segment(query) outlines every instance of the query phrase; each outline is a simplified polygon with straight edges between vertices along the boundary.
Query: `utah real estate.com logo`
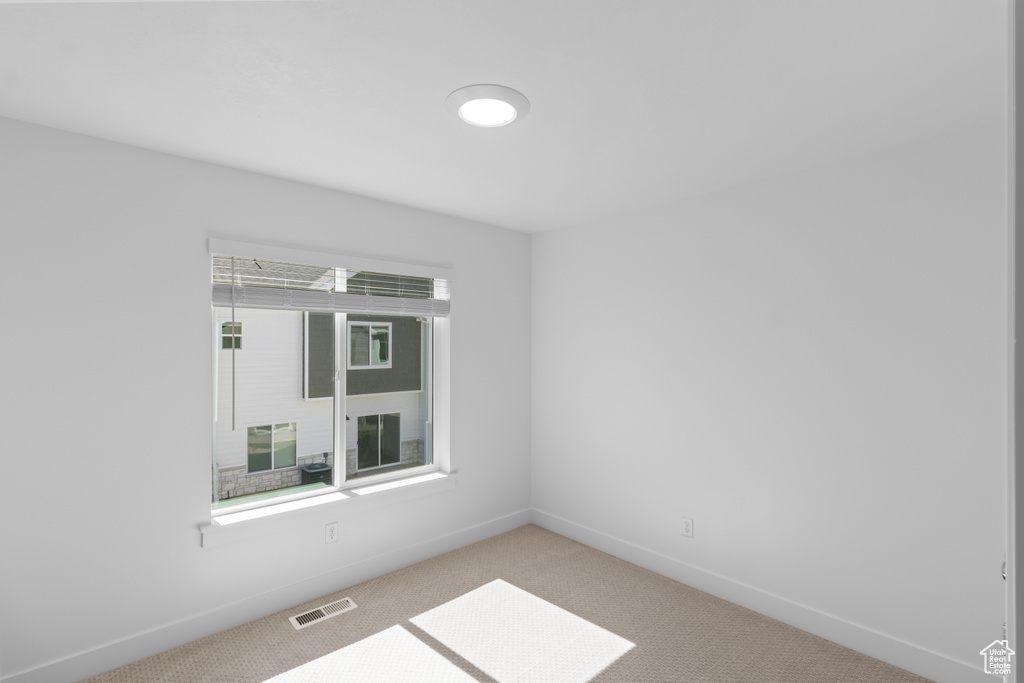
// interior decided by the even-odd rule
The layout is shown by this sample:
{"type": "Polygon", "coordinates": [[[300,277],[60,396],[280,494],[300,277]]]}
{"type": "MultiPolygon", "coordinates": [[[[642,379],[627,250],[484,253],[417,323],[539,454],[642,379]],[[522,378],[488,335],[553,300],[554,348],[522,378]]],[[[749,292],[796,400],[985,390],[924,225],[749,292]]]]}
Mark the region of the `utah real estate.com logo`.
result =
{"type": "Polygon", "coordinates": [[[984,659],[984,673],[1002,676],[1010,675],[1012,670],[1011,658],[1016,653],[1008,647],[1007,639],[994,641],[980,652],[984,659]]]}

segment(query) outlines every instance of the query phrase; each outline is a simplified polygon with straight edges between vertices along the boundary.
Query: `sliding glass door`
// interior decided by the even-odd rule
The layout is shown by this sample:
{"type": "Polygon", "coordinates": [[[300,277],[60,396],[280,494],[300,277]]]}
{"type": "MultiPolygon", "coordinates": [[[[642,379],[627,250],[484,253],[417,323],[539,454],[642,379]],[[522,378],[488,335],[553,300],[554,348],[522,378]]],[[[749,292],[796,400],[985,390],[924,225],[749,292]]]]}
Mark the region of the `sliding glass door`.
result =
{"type": "Polygon", "coordinates": [[[400,413],[359,416],[357,420],[357,465],[359,470],[363,470],[397,464],[401,462],[400,413]]]}

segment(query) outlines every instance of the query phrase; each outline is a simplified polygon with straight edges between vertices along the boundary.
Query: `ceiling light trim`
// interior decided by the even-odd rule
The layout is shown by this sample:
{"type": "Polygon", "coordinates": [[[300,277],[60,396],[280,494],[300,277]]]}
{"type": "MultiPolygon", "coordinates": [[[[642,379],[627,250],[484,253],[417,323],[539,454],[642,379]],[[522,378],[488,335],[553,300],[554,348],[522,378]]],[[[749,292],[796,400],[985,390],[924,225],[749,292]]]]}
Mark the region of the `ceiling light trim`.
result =
{"type": "Polygon", "coordinates": [[[451,113],[462,121],[474,126],[488,128],[501,127],[522,119],[526,116],[530,108],[530,104],[527,98],[521,93],[508,87],[492,84],[477,84],[460,88],[450,93],[446,100],[446,106],[451,113]],[[514,110],[511,117],[488,122],[470,119],[465,116],[463,105],[480,100],[496,100],[507,104],[514,110]]]}

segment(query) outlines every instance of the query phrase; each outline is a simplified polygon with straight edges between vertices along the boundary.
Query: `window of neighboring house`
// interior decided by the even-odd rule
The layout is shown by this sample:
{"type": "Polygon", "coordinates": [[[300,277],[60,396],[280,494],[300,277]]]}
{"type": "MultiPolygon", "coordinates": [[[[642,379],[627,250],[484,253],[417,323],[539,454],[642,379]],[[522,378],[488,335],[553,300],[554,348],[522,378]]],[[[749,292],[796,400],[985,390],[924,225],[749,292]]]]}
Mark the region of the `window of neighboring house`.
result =
{"type": "Polygon", "coordinates": [[[349,322],[348,327],[349,350],[348,359],[348,369],[360,369],[375,368],[384,369],[392,367],[391,341],[392,337],[392,323],[362,323],[349,322]]]}
{"type": "MultiPolygon", "coordinates": [[[[393,264],[396,269],[412,269],[412,274],[386,274],[353,268],[361,259],[352,259],[335,266],[298,265],[290,261],[220,255],[214,244],[247,249],[253,246],[211,239],[214,331],[222,338],[217,348],[228,351],[214,354],[214,429],[212,506],[215,514],[238,511],[331,492],[347,485],[435,471],[442,467],[434,453],[439,437],[442,442],[444,468],[448,468],[448,284],[445,269],[393,264]],[[435,420],[435,395],[439,387],[445,400],[440,431],[435,420]],[[440,354],[442,375],[435,377],[435,352],[440,354]],[[239,353],[242,328],[246,335],[246,354],[239,353]],[[297,439],[297,423],[303,423],[303,438],[297,439]]],[[[274,247],[253,247],[257,252],[274,247]]]]}
{"type": "Polygon", "coordinates": [[[241,344],[242,340],[241,335],[241,322],[229,322],[222,323],[221,329],[222,339],[221,349],[229,349],[233,348],[238,349],[242,348],[241,344]]]}
{"type": "Polygon", "coordinates": [[[248,427],[247,450],[248,469],[249,473],[285,468],[296,467],[296,422],[248,427]]]}

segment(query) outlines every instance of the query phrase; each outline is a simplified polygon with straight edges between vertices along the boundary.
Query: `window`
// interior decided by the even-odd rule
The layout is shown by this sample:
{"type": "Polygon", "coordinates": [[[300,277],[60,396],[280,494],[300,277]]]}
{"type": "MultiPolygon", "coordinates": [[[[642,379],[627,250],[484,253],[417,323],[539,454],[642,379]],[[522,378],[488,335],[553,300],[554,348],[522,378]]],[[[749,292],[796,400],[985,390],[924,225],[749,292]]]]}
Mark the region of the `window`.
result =
{"type": "Polygon", "coordinates": [[[391,323],[359,323],[349,322],[348,327],[349,348],[348,363],[348,368],[388,368],[392,367],[391,358],[391,323]]]}
{"type": "Polygon", "coordinates": [[[241,322],[228,322],[222,323],[222,340],[221,349],[241,349],[241,322]]]}
{"type": "Polygon", "coordinates": [[[268,470],[294,467],[296,463],[296,424],[292,422],[279,424],[248,427],[248,469],[250,473],[268,470]]]}
{"type": "Polygon", "coordinates": [[[400,413],[376,414],[357,417],[357,469],[362,470],[372,469],[400,464],[402,460],[402,451],[400,427],[400,413]]]}
{"type": "Polygon", "coordinates": [[[411,269],[411,274],[382,274],[372,269],[359,270],[362,260],[324,256],[323,265],[306,265],[268,257],[275,249],[211,239],[214,331],[221,339],[214,360],[214,428],[212,506],[215,512],[234,511],[335,491],[346,486],[435,471],[442,466],[435,454],[440,436],[446,451],[442,462],[447,469],[447,319],[449,304],[445,270],[395,264],[396,269],[411,269]],[[438,382],[436,357],[441,359],[442,419],[440,430],[435,409],[438,382]],[[244,357],[239,351],[243,326],[246,336],[244,357]],[[214,245],[228,245],[229,249],[214,251],[214,245]]]}

